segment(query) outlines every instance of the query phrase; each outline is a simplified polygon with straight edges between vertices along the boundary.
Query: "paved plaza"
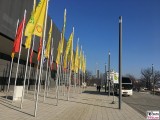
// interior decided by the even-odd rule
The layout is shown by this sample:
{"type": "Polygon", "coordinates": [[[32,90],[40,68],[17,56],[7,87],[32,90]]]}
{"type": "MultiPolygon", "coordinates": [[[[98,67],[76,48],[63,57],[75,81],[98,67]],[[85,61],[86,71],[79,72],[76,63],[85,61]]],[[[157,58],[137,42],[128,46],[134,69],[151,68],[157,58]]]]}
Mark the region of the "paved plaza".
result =
{"type": "Polygon", "coordinates": [[[51,89],[49,92],[48,97],[47,96],[45,102],[43,102],[43,92],[42,90],[39,99],[37,117],[34,117],[34,110],[35,104],[34,95],[32,91],[29,91],[28,95],[26,92],[25,97],[22,110],[21,108],[20,110],[20,101],[13,102],[10,100],[6,100],[5,95],[5,94],[1,92],[0,95],[0,120],[145,120],[145,117],[123,102],[122,103],[122,108],[120,111],[118,108],[118,100],[116,96],[115,98],[116,104],[111,104],[114,97],[106,95],[103,90],[101,93],[100,93],[95,90],[97,89],[93,87],[89,87],[85,89],[85,91],[81,94],[77,93],[79,92],[78,90],[75,92],[72,87],[72,93],[70,93],[70,98],[68,102],[66,93],[64,96],[62,88],[61,90],[60,88],[60,94],[59,99],[58,106],[56,106],[55,89],[51,89]]]}

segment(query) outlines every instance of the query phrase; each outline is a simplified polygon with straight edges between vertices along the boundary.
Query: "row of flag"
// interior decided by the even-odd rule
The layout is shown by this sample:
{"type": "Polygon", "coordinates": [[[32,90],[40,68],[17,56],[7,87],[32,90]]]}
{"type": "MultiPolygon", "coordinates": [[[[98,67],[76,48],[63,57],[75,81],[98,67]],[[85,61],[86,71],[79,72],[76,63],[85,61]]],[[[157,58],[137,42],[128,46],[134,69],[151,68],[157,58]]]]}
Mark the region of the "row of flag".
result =
{"type": "MultiPolygon", "coordinates": [[[[25,47],[26,49],[30,49],[30,64],[32,63],[33,51],[34,48],[31,48],[32,38],[33,35],[40,37],[39,44],[37,59],[39,61],[40,61],[42,49],[42,40],[43,36],[44,22],[46,10],[47,0],[40,0],[36,8],[36,0],[34,0],[33,10],[32,11],[31,16],[25,28],[25,30],[24,35],[26,36],[25,47]]],[[[72,64],[70,65],[72,65],[71,69],[77,73],[79,71],[77,70],[82,70],[84,73],[86,70],[86,59],[83,53],[82,54],[82,49],[80,50],[78,44],[77,45],[75,57],[74,58],[73,49],[73,44],[74,30],[71,34],[67,43],[67,46],[64,55],[63,67],[65,70],[68,66],[67,67],[67,62],[71,62],[72,64]],[[79,50],[80,52],[79,54],[79,50]]],[[[20,43],[22,39],[23,30],[25,23],[25,17],[20,24],[17,31],[16,37],[14,41],[11,57],[14,58],[14,54],[19,52],[20,48],[20,43]]],[[[65,29],[66,25],[66,10],[65,8],[64,15],[64,23],[61,36],[61,40],[59,42],[59,46],[58,44],[56,63],[59,64],[60,64],[60,55],[63,54],[64,38],[65,29]]],[[[45,52],[44,54],[45,58],[49,59],[51,49],[52,23],[52,19],[51,21],[48,40],[46,47],[45,52]]]]}
{"type": "MultiPolygon", "coordinates": [[[[17,28],[16,32],[16,36],[14,41],[13,46],[11,57],[12,57],[12,63],[10,64],[13,64],[13,60],[15,55],[15,53],[19,53],[19,55],[16,74],[15,83],[15,87],[16,85],[19,62],[21,51],[22,42],[23,36],[23,32],[24,30],[24,35],[26,38],[25,44],[25,48],[28,49],[28,53],[26,63],[25,76],[23,84],[23,90],[21,100],[21,109],[22,107],[24,97],[25,85],[27,73],[28,60],[30,63],[30,71],[31,69],[32,59],[33,55],[35,36],[39,36],[39,42],[38,53],[37,57],[38,65],[40,65],[40,71],[37,66],[37,73],[39,71],[38,86],[35,109],[35,117],[36,115],[38,101],[39,87],[42,71],[44,58],[47,59],[47,66],[50,65],[50,67],[49,71],[53,69],[53,52],[54,48],[53,48],[52,27],[52,19],[50,22],[50,27],[48,35],[48,40],[46,44],[45,43],[46,24],[47,20],[48,4],[48,0],[40,0],[36,7],[36,0],[34,0],[33,10],[32,10],[30,18],[28,22],[25,27],[26,19],[26,11],[25,11],[23,20],[21,22],[17,28]]],[[[78,39],[75,55],[74,54],[73,48],[74,32],[74,28],[70,35],[69,39],[67,43],[66,49],[64,53],[63,52],[65,36],[66,20],[66,10],[65,8],[64,15],[64,22],[61,35],[61,38],[58,45],[56,61],[57,67],[57,83],[61,83],[60,82],[60,78],[61,74],[63,74],[61,70],[60,69],[66,70],[66,69],[70,70],[70,76],[68,80],[69,82],[67,83],[70,83],[71,79],[71,74],[73,70],[75,74],[81,71],[85,78],[86,64],[86,57],[82,51],[82,46],[80,50],[79,47],[79,43],[78,45],[79,40],[78,39]]],[[[10,69],[10,73],[7,91],[9,90],[9,86],[10,82],[11,74],[12,69],[10,69]]],[[[48,74],[48,69],[47,67],[46,74],[46,79],[48,74]]],[[[57,85],[57,97],[58,95],[58,84],[57,85]]],[[[80,80],[80,74],[79,76],[79,82],[80,80]]],[[[45,91],[44,93],[44,99],[45,97],[45,91]]],[[[45,85],[46,87],[46,83],[45,81],[45,85]]],[[[36,90],[36,85],[35,88],[36,90]]],[[[69,97],[69,92],[68,95],[69,97]]]]}

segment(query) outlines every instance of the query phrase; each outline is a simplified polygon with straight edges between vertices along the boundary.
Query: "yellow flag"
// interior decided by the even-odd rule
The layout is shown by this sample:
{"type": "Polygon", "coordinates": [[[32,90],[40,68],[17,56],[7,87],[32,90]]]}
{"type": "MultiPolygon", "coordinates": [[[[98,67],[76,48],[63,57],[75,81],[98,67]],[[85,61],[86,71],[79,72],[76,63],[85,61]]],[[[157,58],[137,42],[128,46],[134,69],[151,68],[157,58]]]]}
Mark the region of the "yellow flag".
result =
{"type": "Polygon", "coordinates": [[[27,36],[25,44],[25,48],[28,49],[32,46],[31,45],[32,35],[28,36],[27,36]]]}
{"type": "MultiPolygon", "coordinates": [[[[25,35],[27,36],[25,44],[25,48],[28,49],[30,48],[31,44],[32,34],[29,33],[28,28],[27,26],[25,30],[25,35]]],[[[34,25],[29,23],[30,21],[31,23],[31,18],[33,17],[35,10],[36,4],[36,0],[34,0],[33,11],[32,9],[31,17],[29,21],[27,25],[29,26],[33,26],[34,25]]]]}
{"type": "Polygon", "coordinates": [[[29,36],[33,34],[35,26],[36,25],[41,13],[44,3],[46,3],[46,0],[40,0],[40,1],[37,6],[35,12],[32,11],[32,13],[28,23],[27,23],[25,31],[25,36],[29,36]]]}
{"type": "Polygon", "coordinates": [[[75,67],[74,65],[75,69],[75,72],[78,73],[79,63],[79,59],[78,58],[79,54],[79,50],[78,43],[77,44],[76,52],[75,59],[75,67]]]}
{"type": "Polygon", "coordinates": [[[84,74],[84,55],[82,53],[82,71],[84,74]]]}
{"type": "Polygon", "coordinates": [[[79,59],[79,68],[81,71],[82,67],[82,46],[81,49],[79,59]]]}
{"type": "Polygon", "coordinates": [[[48,58],[49,58],[50,52],[50,48],[51,40],[52,28],[52,19],[51,21],[51,26],[50,27],[48,40],[47,45],[45,52],[45,57],[48,58]]]}
{"type": "Polygon", "coordinates": [[[14,58],[15,54],[16,53],[12,52],[11,57],[14,58]]]}
{"type": "Polygon", "coordinates": [[[85,57],[84,68],[84,74],[86,71],[86,59],[85,57]]]}
{"type": "Polygon", "coordinates": [[[61,50],[61,41],[60,39],[57,51],[57,55],[56,62],[58,64],[60,64],[60,60],[61,50]]]}
{"type": "Polygon", "coordinates": [[[43,25],[44,23],[46,10],[47,0],[45,0],[44,5],[43,3],[43,8],[42,9],[39,17],[36,24],[34,29],[34,33],[33,34],[38,36],[41,37],[42,37],[43,33],[43,25]]]}
{"type": "Polygon", "coordinates": [[[67,68],[67,58],[65,53],[63,63],[64,70],[65,69],[67,68]]]}
{"type": "MultiPolygon", "coordinates": [[[[72,54],[72,58],[71,69],[73,71],[75,71],[75,67],[74,60],[74,54],[72,54]]],[[[73,51],[72,50],[72,52],[73,52],[73,51]]]]}
{"type": "Polygon", "coordinates": [[[68,54],[72,52],[70,52],[71,50],[71,49],[73,38],[73,32],[72,32],[67,43],[67,45],[64,57],[64,68],[67,68],[67,62],[68,54]]]}

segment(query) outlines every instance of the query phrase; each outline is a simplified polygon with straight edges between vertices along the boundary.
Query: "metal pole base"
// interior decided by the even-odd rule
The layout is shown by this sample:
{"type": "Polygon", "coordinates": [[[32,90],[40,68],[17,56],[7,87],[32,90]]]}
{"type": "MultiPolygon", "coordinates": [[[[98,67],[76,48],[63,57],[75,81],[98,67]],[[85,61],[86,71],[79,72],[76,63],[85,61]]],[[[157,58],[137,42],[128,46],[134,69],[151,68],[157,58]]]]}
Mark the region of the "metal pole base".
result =
{"type": "Polygon", "coordinates": [[[115,104],[117,102],[113,101],[112,102],[111,104],[115,104]]]}

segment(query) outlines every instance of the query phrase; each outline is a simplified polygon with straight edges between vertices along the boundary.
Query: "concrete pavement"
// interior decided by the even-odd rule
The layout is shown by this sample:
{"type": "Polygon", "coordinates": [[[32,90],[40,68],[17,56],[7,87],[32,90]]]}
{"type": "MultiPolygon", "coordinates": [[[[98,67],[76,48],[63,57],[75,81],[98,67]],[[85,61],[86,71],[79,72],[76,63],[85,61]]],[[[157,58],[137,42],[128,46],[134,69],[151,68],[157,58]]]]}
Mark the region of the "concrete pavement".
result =
{"type": "Polygon", "coordinates": [[[83,94],[75,93],[72,87],[72,93],[70,93],[70,99],[71,100],[67,101],[67,95],[64,96],[62,92],[60,92],[60,98],[58,106],[56,106],[55,90],[51,89],[49,93],[49,95],[46,99],[45,103],[43,103],[43,90],[39,98],[38,108],[37,115],[36,119],[33,115],[34,115],[34,109],[35,103],[33,98],[33,92],[31,91],[30,90],[29,94],[25,94],[25,98],[24,102],[23,107],[24,108],[20,109],[20,101],[12,102],[11,100],[7,100],[4,98],[5,94],[4,93],[0,93],[0,120],[145,120],[145,117],[123,102],[122,103],[122,108],[120,111],[118,108],[118,99],[115,97],[116,104],[111,104],[113,97],[111,96],[107,96],[103,91],[99,94],[96,90],[96,88],[90,87],[89,86],[83,94]]]}

